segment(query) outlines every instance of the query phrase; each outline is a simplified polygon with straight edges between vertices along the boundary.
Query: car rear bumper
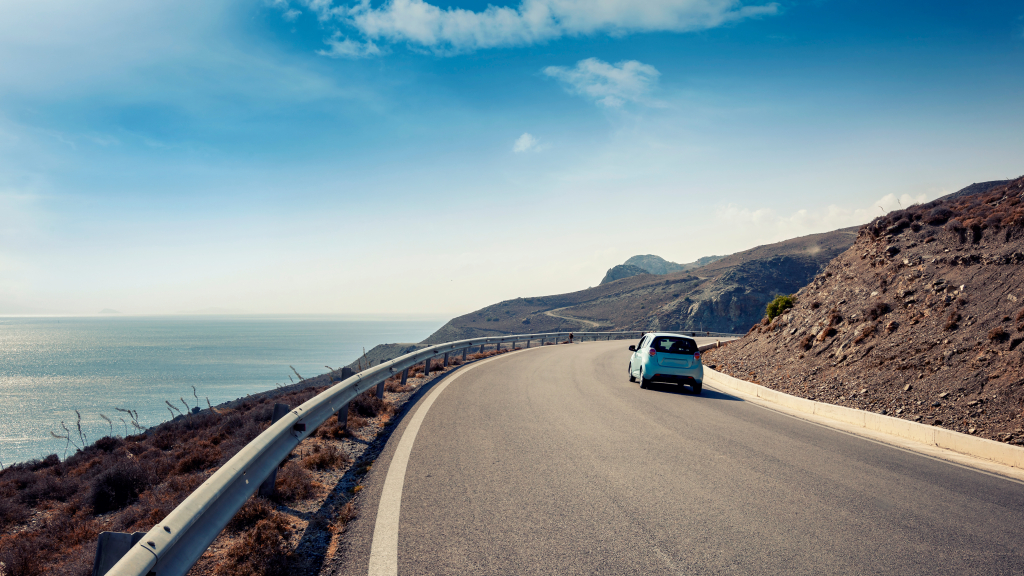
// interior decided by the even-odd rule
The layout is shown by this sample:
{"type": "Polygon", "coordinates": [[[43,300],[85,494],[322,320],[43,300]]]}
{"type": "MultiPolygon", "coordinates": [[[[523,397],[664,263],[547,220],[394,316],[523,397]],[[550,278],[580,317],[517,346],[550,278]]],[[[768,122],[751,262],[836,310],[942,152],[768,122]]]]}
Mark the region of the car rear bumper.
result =
{"type": "Polygon", "coordinates": [[[702,384],[703,378],[703,372],[702,368],[690,368],[686,369],[680,368],[675,369],[670,367],[660,366],[651,366],[645,369],[645,377],[649,369],[653,374],[648,378],[652,381],[682,384],[702,384]]]}

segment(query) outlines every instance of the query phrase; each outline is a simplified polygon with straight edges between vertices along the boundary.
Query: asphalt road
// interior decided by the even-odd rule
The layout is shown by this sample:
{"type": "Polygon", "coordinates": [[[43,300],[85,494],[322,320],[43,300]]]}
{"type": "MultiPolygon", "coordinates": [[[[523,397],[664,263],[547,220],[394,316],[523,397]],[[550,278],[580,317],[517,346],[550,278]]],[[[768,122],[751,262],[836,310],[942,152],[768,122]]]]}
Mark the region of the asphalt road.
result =
{"type": "MultiPolygon", "coordinates": [[[[718,392],[706,385],[700,397],[664,384],[647,391],[627,380],[628,340],[547,347],[511,354],[466,370],[438,395],[423,420],[409,457],[402,494],[398,540],[398,574],[583,574],[986,574],[1024,575],[1024,484],[914,454],[777,413],[718,392]]],[[[370,473],[360,500],[360,517],[348,526],[346,542],[326,571],[338,574],[367,574],[378,502],[394,450],[423,399],[401,423],[370,473]]]]}

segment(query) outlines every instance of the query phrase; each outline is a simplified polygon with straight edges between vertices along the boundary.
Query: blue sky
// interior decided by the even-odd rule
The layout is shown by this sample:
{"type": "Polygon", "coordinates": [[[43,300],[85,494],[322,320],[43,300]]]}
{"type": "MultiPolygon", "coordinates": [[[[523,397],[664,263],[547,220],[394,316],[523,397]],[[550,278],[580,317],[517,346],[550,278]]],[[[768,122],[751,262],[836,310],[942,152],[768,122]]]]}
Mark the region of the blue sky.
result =
{"type": "Polygon", "coordinates": [[[863,222],[901,203],[928,200],[976,181],[1020,176],[1024,154],[1024,2],[742,2],[726,0],[536,0],[492,6],[481,3],[196,0],[6,0],[0,20],[0,284],[0,314],[91,314],[105,307],[140,315],[218,308],[260,313],[462,313],[501,299],[569,291],[597,284],[607,268],[635,254],[652,253],[680,262],[863,222]]]}

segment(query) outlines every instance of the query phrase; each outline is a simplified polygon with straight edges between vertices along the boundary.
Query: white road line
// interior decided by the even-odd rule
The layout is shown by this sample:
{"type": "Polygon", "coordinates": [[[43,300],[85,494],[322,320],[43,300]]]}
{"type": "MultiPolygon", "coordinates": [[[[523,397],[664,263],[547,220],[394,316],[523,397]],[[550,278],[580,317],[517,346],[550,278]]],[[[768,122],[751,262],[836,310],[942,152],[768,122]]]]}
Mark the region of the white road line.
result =
{"type": "MultiPolygon", "coordinates": [[[[461,375],[476,367],[510,355],[505,354],[474,363],[456,372],[444,380],[428,395],[412,417],[398,444],[388,470],[380,498],[371,547],[368,572],[369,576],[397,576],[398,560],[398,538],[400,507],[407,467],[412,448],[421,425],[432,404],[445,388],[461,375]]],[[[542,349],[538,347],[532,350],[542,349]]],[[[526,349],[517,352],[530,350],[526,349]]]]}

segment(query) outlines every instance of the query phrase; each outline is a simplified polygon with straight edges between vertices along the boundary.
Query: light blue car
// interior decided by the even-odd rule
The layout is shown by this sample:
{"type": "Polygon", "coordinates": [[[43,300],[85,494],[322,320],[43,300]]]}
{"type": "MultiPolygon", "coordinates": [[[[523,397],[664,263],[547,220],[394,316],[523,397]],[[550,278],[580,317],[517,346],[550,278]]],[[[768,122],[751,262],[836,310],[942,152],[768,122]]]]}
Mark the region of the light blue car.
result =
{"type": "Polygon", "coordinates": [[[703,366],[697,344],[692,338],[672,333],[650,333],[643,336],[638,344],[629,346],[629,350],[633,352],[629,365],[629,380],[634,383],[639,378],[642,388],[648,388],[653,381],[690,385],[695,394],[701,394],[703,377],[703,366]]]}

